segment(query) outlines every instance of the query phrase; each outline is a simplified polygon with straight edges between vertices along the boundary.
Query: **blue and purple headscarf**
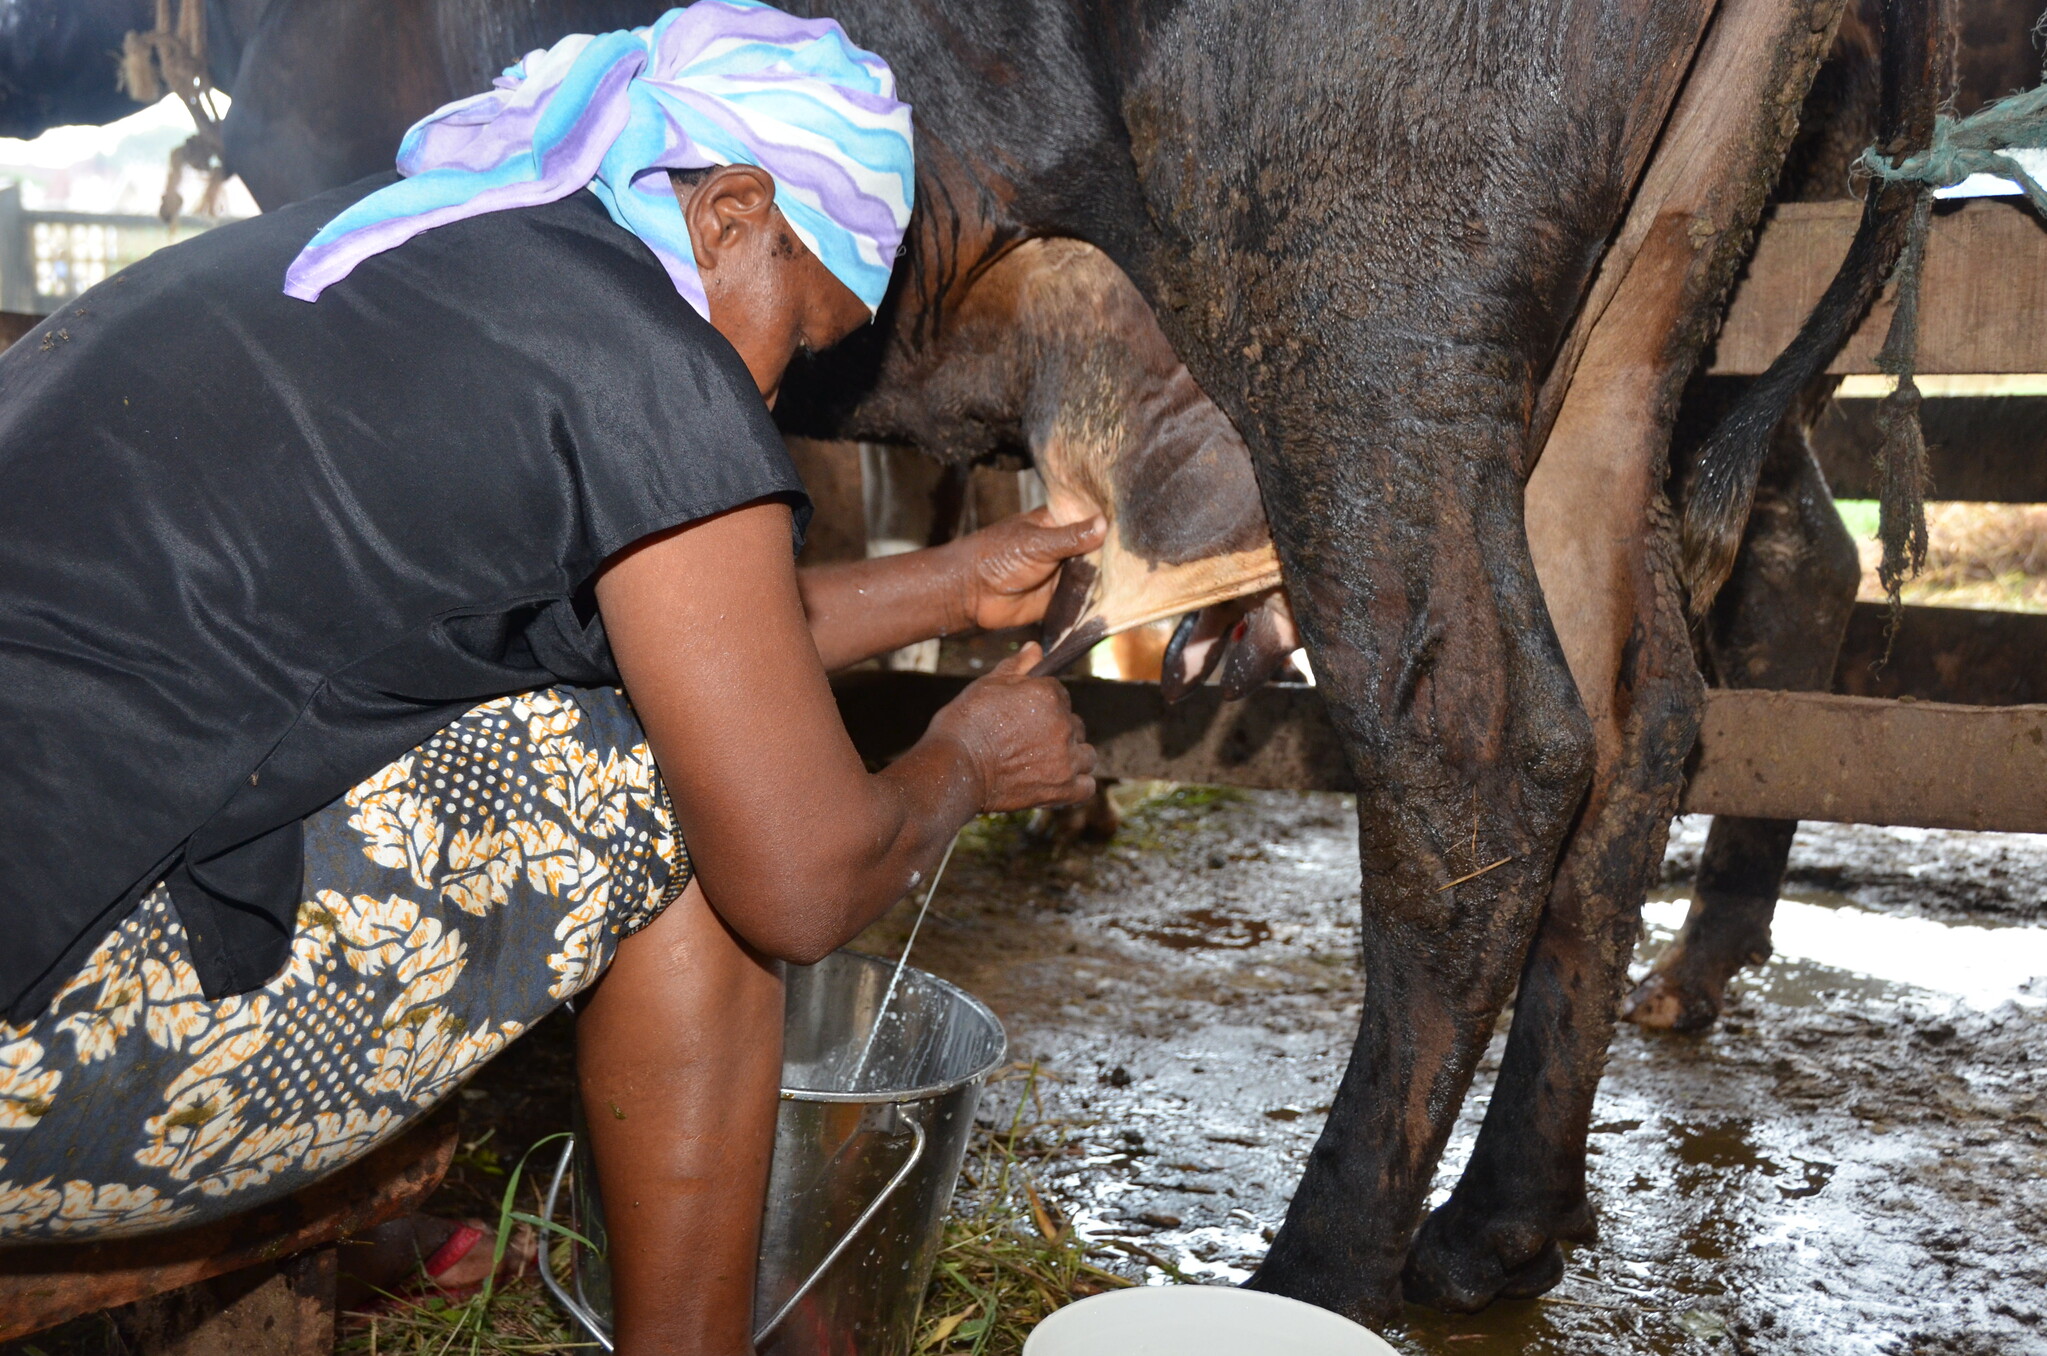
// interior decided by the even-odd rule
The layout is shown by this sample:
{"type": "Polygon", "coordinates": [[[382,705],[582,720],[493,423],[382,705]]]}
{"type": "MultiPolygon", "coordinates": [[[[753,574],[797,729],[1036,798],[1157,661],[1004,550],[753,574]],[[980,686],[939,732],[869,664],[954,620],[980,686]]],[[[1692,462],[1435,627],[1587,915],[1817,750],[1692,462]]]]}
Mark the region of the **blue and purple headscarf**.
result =
{"type": "Polygon", "coordinates": [[[652,248],[682,296],[709,319],[684,217],[666,171],[737,163],[759,166],[776,179],[778,207],[805,245],[873,311],[880,305],[914,200],[911,108],[895,99],[893,74],[880,58],[855,46],[832,20],[801,20],[756,0],[698,0],[641,29],[568,37],[509,68],[489,92],[448,104],[408,130],[396,164],[405,178],[358,201],[321,229],[287,270],[284,292],[311,302],[363,260],[436,226],[493,211],[552,202],[588,186],[618,223],[652,248]]]}

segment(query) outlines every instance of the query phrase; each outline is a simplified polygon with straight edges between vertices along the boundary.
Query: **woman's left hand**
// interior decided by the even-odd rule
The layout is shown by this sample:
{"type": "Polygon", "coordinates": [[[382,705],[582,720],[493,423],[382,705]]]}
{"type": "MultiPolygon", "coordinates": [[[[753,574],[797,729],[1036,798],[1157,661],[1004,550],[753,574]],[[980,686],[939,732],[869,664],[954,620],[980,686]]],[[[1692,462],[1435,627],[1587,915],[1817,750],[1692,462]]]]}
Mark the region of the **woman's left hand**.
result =
{"type": "Polygon", "coordinates": [[[1106,520],[1099,515],[1076,523],[1053,524],[1049,508],[1042,507],[1004,520],[959,540],[956,544],[967,556],[967,616],[972,626],[985,631],[1032,625],[1042,619],[1055,588],[1060,565],[1067,559],[1098,549],[1106,533],[1106,520]]]}

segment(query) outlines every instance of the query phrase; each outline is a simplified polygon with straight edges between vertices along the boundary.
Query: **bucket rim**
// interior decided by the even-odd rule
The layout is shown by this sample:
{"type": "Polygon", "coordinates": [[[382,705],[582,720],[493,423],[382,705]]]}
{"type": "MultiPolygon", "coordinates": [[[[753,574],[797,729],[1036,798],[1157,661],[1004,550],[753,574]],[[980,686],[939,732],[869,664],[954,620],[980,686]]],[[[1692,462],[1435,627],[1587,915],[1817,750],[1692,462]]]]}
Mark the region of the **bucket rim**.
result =
{"type": "Polygon", "coordinates": [[[1394,1348],[1380,1334],[1335,1311],[1293,1297],[1226,1284],[1136,1286],[1101,1293],[1070,1302],[1040,1320],[1026,1337],[1023,1356],[1042,1356],[1067,1337],[1069,1328],[1080,1338],[1118,1335],[1114,1328],[1105,1334],[1098,1325],[1091,1333],[1086,1324],[1099,1322],[1108,1314],[1148,1306],[1166,1305],[1192,1309],[1213,1320],[1215,1306],[1266,1313],[1275,1327],[1293,1328],[1292,1332],[1274,1331],[1272,1338],[1342,1338],[1355,1356],[1398,1356],[1394,1348]]]}
{"type": "MultiPolygon", "coordinates": [[[[905,966],[905,975],[917,975],[921,981],[936,987],[984,1017],[996,1034],[995,1048],[987,1061],[969,1073],[945,1081],[908,1089],[881,1089],[859,1092],[781,1087],[778,1100],[823,1103],[884,1105],[933,1100],[950,1094],[970,1084],[984,1079],[1003,1063],[1007,1055],[1007,1031],[998,1017],[976,996],[942,978],[914,966],[905,966]]],[[[816,964],[823,965],[835,959],[852,960],[893,971],[897,962],[842,947],[816,964]]]]}

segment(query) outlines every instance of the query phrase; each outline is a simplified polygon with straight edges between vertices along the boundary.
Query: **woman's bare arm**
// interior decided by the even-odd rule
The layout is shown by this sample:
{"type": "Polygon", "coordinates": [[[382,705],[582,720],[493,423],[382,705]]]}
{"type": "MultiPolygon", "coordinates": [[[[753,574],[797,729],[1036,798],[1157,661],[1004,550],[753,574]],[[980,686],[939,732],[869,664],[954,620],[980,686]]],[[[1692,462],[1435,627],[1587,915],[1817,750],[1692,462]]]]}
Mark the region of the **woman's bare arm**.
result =
{"type": "Polygon", "coordinates": [[[830,672],[918,641],[968,631],[1030,624],[1042,616],[1062,561],[1100,546],[1105,527],[1102,519],[1055,525],[1043,509],[1014,517],[944,546],[879,558],[812,567],[797,571],[802,602],[823,667],[830,672]]]}
{"type": "Polygon", "coordinates": [[[973,685],[934,719],[924,739],[882,773],[868,774],[839,718],[788,552],[789,509],[778,502],[749,505],[638,544],[614,559],[597,581],[597,598],[618,668],[647,731],[707,899],[745,941],[776,958],[811,963],[851,938],[930,871],[955,831],[975,813],[1075,801],[1093,793],[1093,757],[1059,683],[1025,677],[1035,646],[973,685]]]}

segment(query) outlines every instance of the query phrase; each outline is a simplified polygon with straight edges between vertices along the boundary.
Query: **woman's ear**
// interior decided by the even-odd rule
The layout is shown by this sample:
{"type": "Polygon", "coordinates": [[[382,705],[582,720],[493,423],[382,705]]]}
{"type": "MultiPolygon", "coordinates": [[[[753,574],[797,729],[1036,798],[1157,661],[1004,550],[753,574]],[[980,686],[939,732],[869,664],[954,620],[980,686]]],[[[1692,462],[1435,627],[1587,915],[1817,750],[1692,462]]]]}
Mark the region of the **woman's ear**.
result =
{"type": "Polygon", "coordinates": [[[694,186],[677,185],[677,192],[700,272],[715,269],[722,259],[744,245],[757,233],[771,229],[776,189],[772,176],[758,167],[747,165],[720,166],[694,186]]]}

